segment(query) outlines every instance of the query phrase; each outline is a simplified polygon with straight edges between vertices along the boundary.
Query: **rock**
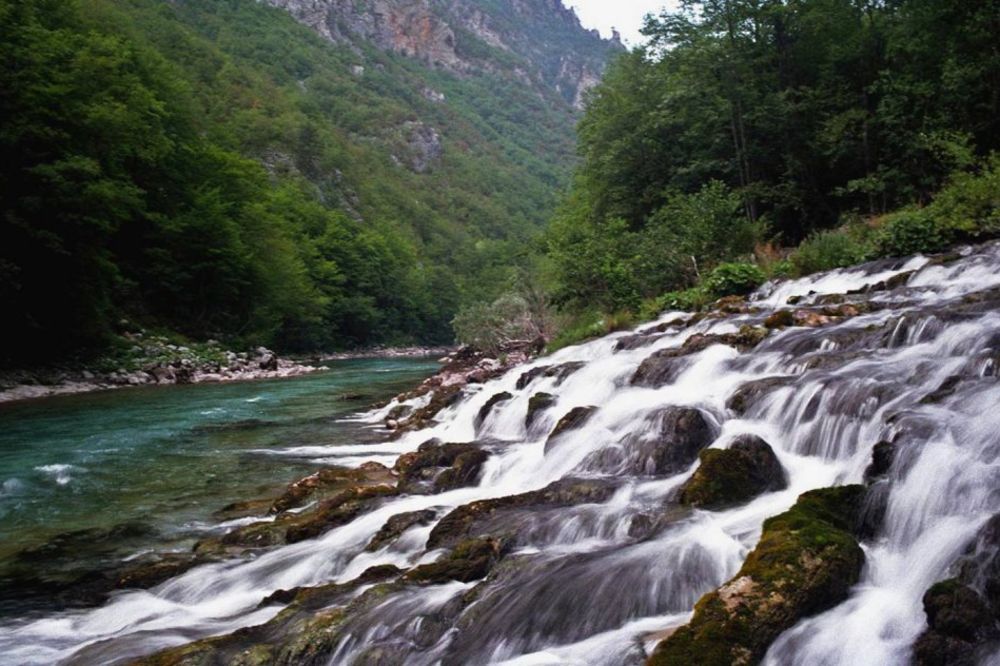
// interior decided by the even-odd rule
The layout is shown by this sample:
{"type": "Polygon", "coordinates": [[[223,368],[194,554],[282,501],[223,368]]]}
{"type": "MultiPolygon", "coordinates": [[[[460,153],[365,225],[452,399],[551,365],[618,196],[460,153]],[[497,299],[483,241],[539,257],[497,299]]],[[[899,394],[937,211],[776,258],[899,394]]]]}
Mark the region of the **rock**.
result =
{"type": "Polygon", "coordinates": [[[401,534],[415,526],[424,526],[433,521],[437,514],[434,510],[426,509],[425,510],[402,513],[392,516],[370,541],[365,550],[371,552],[378,551],[398,539],[401,534]]]}
{"type": "Polygon", "coordinates": [[[516,388],[519,390],[526,387],[535,380],[541,377],[550,378],[554,378],[556,387],[561,385],[569,376],[582,368],[585,364],[582,362],[568,362],[561,364],[535,367],[521,374],[516,383],[516,388]]]}
{"type": "Polygon", "coordinates": [[[810,328],[815,328],[823,326],[831,322],[831,317],[816,311],[810,310],[798,310],[793,314],[795,325],[810,328]]]}
{"type": "Polygon", "coordinates": [[[647,662],[647,666],[727,666],[758,663],[776,638],[804,617],[823,611],[845,600],[852,585],[859,579],[864,560],[864,554],[852,532],[863,488],[859,485],[813,491],[803,494],[789,511],[765,521],[761,539],[734,578],[716,590],[707,594],[696,604],[693,619],[661,642],[647,662]]]}
{"type": "Polygon", "coordinates": [[[795,381],[793,377],[774,376],[752,381],[741,385],[730,397],[726,403],[726,407],[740,416],[747,414],[753,407],[772,392],[790,385],[795,381]]]}
{"type": "Polygon", "coordinates": [[[462,389],[460,384],[438,387],[433,391],[431,399],[426,405],[416,410],[404,421],[400,421],[393,436],[398,437],[404,433],[422,429],[432,424],[434,418],[440,412],[453,404],[461,397],[462,389]]]}
{"type": "Polygon", "coordinates": [[[920,400],[920,404],[938,404],[955,393],[959,384],[964,378],[959,375],[954,375],[947,377],[936,390],[925,396],[920,400]]]}
{"type": "Polygon", "coordinates": [[[606,451],[600,451],[595,455],[602,458],[597,467],[608,472],[620,471],[623,467],[632,473],[656,476],[676,474],[687,469],[697,460],[699,452],[710,445],[715,438],[717,429],[700,410],[695,408],[670,406],[656,411],[646,417],[646,426],[639,435],[631,436],[619,447],[606,451]],[[626,460],[616,460],[616,456],[624,456],[626,460]]]}
{"type": "Polygon", "coordinates": [[[320,501],[314,508],[302,513],[282,513],[273,521],[255,523],[239,527],[218,538],[207,538],[195,545],[195,552],[201,554],[223,554],[234,548],[261,548],[301,541],[315,537],[324,532],[352,521],[358,516],[379,506],[385,498],[397,495],[399,491],[392,485],[362,485],[341,490],[332,497],[320,501]]]}
{"type": "Polygon", "coordinates": [[[496,394],[489,398],[485,404],[482,406],[474,419],[474,427],[478,430],[497,404],[511,400],[514,396],[510,393],[505,391],[496,394]]]}
{"type": "Polygon", "coordinates": [[[516,510],[525,510],[558,508],[588,503],[601,503],[609,500],[617,488],[617,483],[602,479],[570,479],[558,480],[543,489],[506,497],[476,501],[458,507],[441,519],[431,532],[428,541],[428,548],[447,547],[458,543],[472,536],[479,536],[495,519],[516,510]]]}
{"type": "Polygon", "coordinates": [[[786,475],[771,446],[759,437],[752,435],[743,435],[735,440],[728,449],[704,449],[699,455],[701,464],[692,477],[681,487],[679,498],[682,504],[699,508],[717,509],[747,502],[760,494],[784,489],[787,485],[786,475]]]}
{"type": "Polygon", "coordinates": [[[395,467],[399,477],[398,487],[400,491],[412,494],[424,494],[435,493],[475,484],[482,466],[490,455],[475,444],[454,443],[442,444],[433,439],[421,445],[417,451],[405,454],[398,458],[395,467]]]}
{"type": "Polygon", "coordinates": [[[357,469],[336,468],[326,468],[290,484],[281,496],[270,505],[268,513],[277,514],[302,506],[315,497],[340,492],[350,486],[390,485],[395,481],[392,472],[382,464],[374,462],[367,462],[357,469]]]}
{"type": "Polygon", "coordinates": [[[267,371],[277,371],[279,367],[278,363],[278,359],[276,355],[270,352],[263,355],[258,358],[258,365],[260,369],[267,371]]]}
{"type": "Polygon", "coordinates": [[[896,445],[892,442],[883,440],[874,445],[872,452],[872,461],[865,471],[864,476],[866,483],[870,483],[876,479],[885,476],[891,468],[895,455],[896,445]]]}
{"type": "Polygon", "coordinates": [[[767,329],[744,325],[737,334],[695,334],[688,338],[681,347],[660,350],[647,357],[632,376],[630,383],[635,386],[658,388],[674,381],[687,366],[685,357],[702,351],[717,344],[732,346],[741,351],[746,351],[755,347],[771,332],[767,329]]]}
{"type": "Polygon", "coordinates": [[[660,334],[640,332],[638,333],[624,336],[618,339],[613,350],[616,352],[633,350],[650,345],[654,342],[664,337],[664,334],[660,334]]]}
{"type": "Polygon", "coordinates": [[[574,408],[561,418],[549,436],[545,446],[545,451],[548,452],[552,447],[554,440],[569,431],[577,429],[586,424],[597,410],[598,408],[594,406],[583,406],[574,408]]]}
{"type": "Polygon", "coordinates": [[[976,658],[977,647],[987,640],[997,638],[999,634],[995,618],[986,602],[975,590],[956,579],[949,579],[936,584],[927,591],[923,598],[924,609],[927,616],[928,628],[917,641],[914,647],[914,661],[917,666],[939,666],[972,665],[979,662],[976,658]]]}
{"type": "Polygon", "coordinates": [[[543,411],[555,404],[556,398],[552,394],[541,392],[535,394],[530,397],[527,411],[525,419],[525,424],[529,431],[543,411]]]}
{"type": "Polygon", "coordinates": [[[305,514],[302,521],[297,521],[286,530],[285,539],[289,544],[316,537],[324,532],[352,521],[359,515],[378,507],[385,498],[397,495],[399,491],[393,487],[385,485],[374,485],[346,490],[331,499],[321,502],[315,510],[305,514]]]}
{"type": "Polygon", "coordinates": [[[506,548],[502,540],[487,537],[466,540],[456,545],[451,553],[435,562],[419,566],[404,575],[404,581],[425,584],[439,584],[453,581],[470,582],[484,578],[506,553],[506,548]]]}
{"type": "Polygon", "coordinates": [[[764,326],[769,329],[780,329],[795,325],[795,318],[792,312],[788,310],[780,310],[775,312],[766,318],[763,323],[764,326]]]}
{"type": "Polygon", "coordinates": [[[168,554],[155,558],[154,560],[135,564],[118,573],[115,579],[115,587],[119,589],[148,589],[185,572],[206,561],[204,558],[191,554],[168,554]]]}

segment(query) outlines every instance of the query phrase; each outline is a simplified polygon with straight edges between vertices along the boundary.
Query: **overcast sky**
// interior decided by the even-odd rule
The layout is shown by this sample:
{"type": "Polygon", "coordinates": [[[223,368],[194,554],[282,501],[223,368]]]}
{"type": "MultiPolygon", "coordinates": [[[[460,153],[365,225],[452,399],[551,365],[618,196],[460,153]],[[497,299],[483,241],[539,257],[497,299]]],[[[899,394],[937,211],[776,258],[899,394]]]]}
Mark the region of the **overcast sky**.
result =
{"type": "Polygon", "coordinates": [[[673,0],[564,0],[565,5],[575,8],[578,16],[585,27],[599,29],[606,38],[610,36],[612,27],[617,28],[622,34],[624,40],[630,45],[635,45],[642,39],[639,30],[647,13],[658,13],[665,5],[674,8],[677,3],[673,0]]]}

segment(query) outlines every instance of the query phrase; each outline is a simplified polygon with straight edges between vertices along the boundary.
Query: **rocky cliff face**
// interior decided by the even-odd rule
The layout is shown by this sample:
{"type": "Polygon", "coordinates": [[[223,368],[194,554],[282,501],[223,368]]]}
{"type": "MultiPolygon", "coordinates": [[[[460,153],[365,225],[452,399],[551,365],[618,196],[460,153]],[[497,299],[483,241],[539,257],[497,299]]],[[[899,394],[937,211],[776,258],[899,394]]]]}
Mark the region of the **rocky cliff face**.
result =
{"type": "Polygon", "coordinates": [[[333,42],[358,46],[366,41],[382,49],[419,60],[428,66],[464,75],[487,72],[517,79],[534,86],[544,93],[554,93],[577,108],[582,106],[584,92],[598,82],[611,54],[624,48],[619,39],[603,40],[597,32],[584,29],[574,11],[565,7],[560,0],[267,0],[270,4],[285,9],[298,20],[333,42]]]}

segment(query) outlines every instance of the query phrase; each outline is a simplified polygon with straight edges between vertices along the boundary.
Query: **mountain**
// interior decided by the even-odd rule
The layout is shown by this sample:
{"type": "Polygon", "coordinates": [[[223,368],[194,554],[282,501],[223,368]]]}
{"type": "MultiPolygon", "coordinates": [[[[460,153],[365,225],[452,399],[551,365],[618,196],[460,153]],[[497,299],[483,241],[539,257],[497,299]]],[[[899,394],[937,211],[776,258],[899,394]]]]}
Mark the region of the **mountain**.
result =
{"type": "Polygon", "coordinates": [[[284,8],[298,20],[332,42],[347,45],[373,43],[382,49],[418,60],[428,66],[461,75],[497,75],[522,82],[547,96],[553,91],[576,108],[582,108],[584,93],[598,83],[609,56],[624,48],[616,32],[612,40],[604,41],[596,30],[584,30],[574,11],[563,6],[561,0],[379,0],[358,3],[351,0],[266,0],[273,6],[284,8]]]}
{"type": "Polygon", "coordinates": [[[49,355],[105,345],[117,330],[144,327],[300,350],[387,343],[451,341],[450,320],[461,306],[495,296],[516,278],[536,234],[550,216],[575,160],[575,124],[583,95],[622,46],[587,30],[560,1],[490,0],[274,0],[268,4],[230,0],[80,0],[69,2],[0,0],[3,28],[2,117],[16,119],[0,137],[5,154],[18,156],[4,165],[0,181],[9,184],[1,199],[0,303],[12,316],[2,340],[14,356],[49,355]]]}

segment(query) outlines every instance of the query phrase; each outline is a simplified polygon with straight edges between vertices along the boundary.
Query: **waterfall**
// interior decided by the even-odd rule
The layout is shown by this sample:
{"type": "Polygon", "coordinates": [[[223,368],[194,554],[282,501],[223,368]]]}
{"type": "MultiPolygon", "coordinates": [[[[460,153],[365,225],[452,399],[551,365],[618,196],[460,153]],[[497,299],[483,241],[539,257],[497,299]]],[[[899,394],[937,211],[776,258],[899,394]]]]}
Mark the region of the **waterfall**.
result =
{"type": "MultiPolygon", "coordinates": [[[[122,592],[99,608],[24,620],[0,627],[0,663],[119,663],[172,646],[270,621],[283,611],[281,602],[260,603],[277,590],[352,582],[375,565],[393,565],[406,570],[445,556],[447,546],[427,543],[440,520],[463,505],[578,483],[589,484],[584,500],[535,501],[494,512],[481,527],[510,541],[510,550],[484,580],[393,587],[372,601],[369,583],[345,590],[341,607],[353,604],[324,663],[486,664],[640,664],[667,630],[687,623],[699,598],[732,578],[761,536],[763,520],[787,510],[807,490],[864,482],[876,443],[894,441],[896,453],[881,485],[884,517],[863,540],[865,568],[846,601],[800,622],[777,639],[763,660],[768,664],[907,664],[927,620],[920,600],[930,586],[948,576],[988,521],[1000,511],[1000,296],[1000,243],[965,248],[945,262],[925,257],[880,262],[764,286],[733,314],[695,318],[680,312],[665,313],[657,322],[559,351],[487,383],[466,388],[463,397],[440,413],[434,426],[382,444],[281,450],[277,454],[310,457],[329,465],[392,460],[430,440],[477,443],[490,453],[474,485],[434,494],[402,494],[313,539],[279,547],[254,557],[203,565],[147,591],[122,592]],[[655,442],[668,420],[696,419],[695,435],[711,448],[727,449],[739,437],[753,434],[770,444],[787,477],[786,487],[759,495],[744,505],[712,511],[679,507],[676,492],[699,466],[696,455],[664,459],[655,442]],[[694,353],[671,355],[686,343],[756,327],[790,301],[805,311],[820,312],[823,302],[867,303],[855,316],[835,317],[817,327],[793,326],[776,330],[747,352],[735,344],[708,344],[694,353]],[[409,527],[397,540],[376,551],[365,547],[390,517],[429,509],[435,519],[409,527]],[[550,438],[557,423],[576,408],[587,408],[576,427],[550,438]],[[655,381],[636,381],[637,371],[651,359],[663,359],[655,381]],[[533,396],[552,395],[533,420],[525,419],[533,396]]],[[[359,416],[376,429],[396,404],[359,416]]]]}

